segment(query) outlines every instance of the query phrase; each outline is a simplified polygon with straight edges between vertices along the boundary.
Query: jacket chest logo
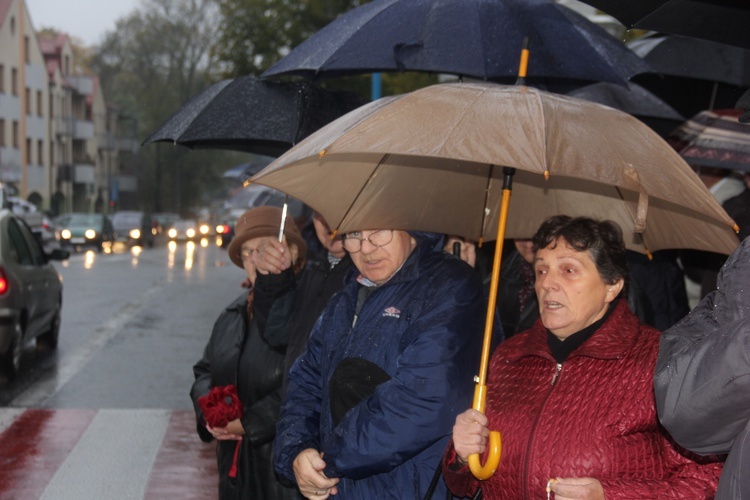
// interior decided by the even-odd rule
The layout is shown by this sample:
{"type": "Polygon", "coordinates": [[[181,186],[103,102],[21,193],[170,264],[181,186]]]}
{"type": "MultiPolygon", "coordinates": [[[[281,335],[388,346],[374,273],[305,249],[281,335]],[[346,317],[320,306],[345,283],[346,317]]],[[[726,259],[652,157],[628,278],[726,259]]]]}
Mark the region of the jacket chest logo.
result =
{"type": "Polygon", "coordinates": [[[382,315],[384,317],[400,318],[401,311],[392,306],[385,309],[382,315]]]}

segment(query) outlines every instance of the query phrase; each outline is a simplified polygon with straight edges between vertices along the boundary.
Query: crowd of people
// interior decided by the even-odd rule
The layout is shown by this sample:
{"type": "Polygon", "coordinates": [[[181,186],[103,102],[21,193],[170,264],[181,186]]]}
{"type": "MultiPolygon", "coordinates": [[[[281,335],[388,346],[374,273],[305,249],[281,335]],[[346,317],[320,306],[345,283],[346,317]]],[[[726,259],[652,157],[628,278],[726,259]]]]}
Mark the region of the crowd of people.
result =
{"type": "Polygon", "coordinates": [[[228,253],[250,288],[220,313],[200,360],[194,365],[195,381],[191,391],[200,439],[217,442],[219,498],[309,499],[580,498],[750,498],[750,486],[741,464],[750,447],[750,407],[744,374],[749,370],[744,282],[750,263],[750,243],[745,242],[729,259],[718,279],[719,289],[709,292],[690,313],[682,253],[658,251],[651,259],[626,251],[620,227],[613,222],[561,215],[546,220],[531,240],[510,240],[503,258],[485,412],[470,409],[480,355],[489,288],[491,244],[478,247],[458,237],[377,227],[337,235],[317,212],[303,228],[287,219],[280,241],[281,209],[259,206],[241,215],[228,253]],[[502,432],[501,464],[489,480],[477,480],[467,465],[469,455],[485,454],[490,430],[502,432]],[[205,404],[212,393],[235,387],[241,411],[227,422],[215,426],[205,404]]]}

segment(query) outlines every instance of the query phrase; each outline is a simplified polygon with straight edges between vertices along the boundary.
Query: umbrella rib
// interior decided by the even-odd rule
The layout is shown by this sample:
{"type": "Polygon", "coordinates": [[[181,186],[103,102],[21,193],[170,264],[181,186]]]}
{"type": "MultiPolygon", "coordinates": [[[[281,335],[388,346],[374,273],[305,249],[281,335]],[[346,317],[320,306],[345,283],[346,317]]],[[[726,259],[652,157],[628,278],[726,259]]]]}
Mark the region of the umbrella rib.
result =
{"type": "MultiPolygon", "coordinates": [[[[338,233],[342,223],[348,218],[350,213],[374,177],[381,166],[391,154],[384,154],[380,159],[371,172],[366,182],[362,186],[359,191],[353,199],[346,211],[346,212],[341,218],[337,227],[335,231],[336,235],[338,233]]],[[[365,229],[364,227],[359,229],[365,229]]]]}

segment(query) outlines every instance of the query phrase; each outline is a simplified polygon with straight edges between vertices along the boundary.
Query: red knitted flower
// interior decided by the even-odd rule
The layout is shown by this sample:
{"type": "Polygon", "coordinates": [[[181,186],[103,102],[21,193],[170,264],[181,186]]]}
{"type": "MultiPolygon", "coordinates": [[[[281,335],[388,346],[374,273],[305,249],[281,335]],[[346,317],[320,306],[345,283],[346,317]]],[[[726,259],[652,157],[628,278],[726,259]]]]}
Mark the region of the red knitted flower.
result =
{"type": "Polygon", "coordinates": [[[212,427],[226,427],[229,422],[242,417],[242,406],[237,391],[236,386],[230,384],[225,386],[217,387],[213,387],[208,394],[199,398],[198,403],[202,411],[206,423],[212,427]]]}

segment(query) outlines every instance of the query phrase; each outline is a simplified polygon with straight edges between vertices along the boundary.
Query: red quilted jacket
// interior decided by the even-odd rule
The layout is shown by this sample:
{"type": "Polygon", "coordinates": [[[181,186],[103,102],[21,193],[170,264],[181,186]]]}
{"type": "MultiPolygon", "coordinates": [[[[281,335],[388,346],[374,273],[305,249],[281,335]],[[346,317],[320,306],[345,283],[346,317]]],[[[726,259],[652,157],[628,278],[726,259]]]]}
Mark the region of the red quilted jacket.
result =
{"type": "MultiPolygon", "coordinates": [[[[601,328],[558,366],[546,344],[547,333],[540,320],[529,330],[510,339],[499,346],[491,361],[488,382],[487,414],[490,429],[500,431],[503,439],[502,460],[494,476],[481,484],[485,499],[546,499],[546,487],[549,477],[594,477],[602,483],[607,499],[713,498],[721,471],[721,463],[700,459],[677,447],[658,423],[653,392],[653,377],[659,342],[659,331],[641,325],[622,300],[601,328]]],[[[457,470],[455,451],[450,445],[444,458],[444,477],[450,489],[458,496],[473,494],[478,484],[466,466],[457,470]]]]}

